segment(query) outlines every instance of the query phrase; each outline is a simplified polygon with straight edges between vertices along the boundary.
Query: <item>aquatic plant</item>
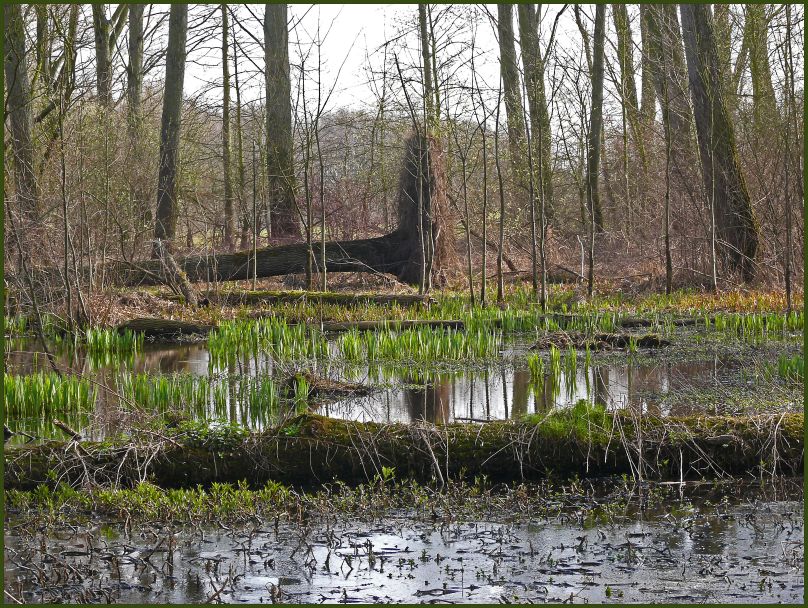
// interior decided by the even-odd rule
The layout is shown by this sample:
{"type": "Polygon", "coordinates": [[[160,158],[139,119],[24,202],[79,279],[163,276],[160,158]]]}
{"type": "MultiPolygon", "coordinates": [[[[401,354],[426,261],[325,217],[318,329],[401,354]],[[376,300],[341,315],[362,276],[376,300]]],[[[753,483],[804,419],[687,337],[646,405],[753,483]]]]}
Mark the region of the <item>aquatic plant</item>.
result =
{"type": "Polygon", "coordinates": [[[28,375],[16,375],[8,374],[4,375],[5,407],[7,413],[19,416],[38,416],[71,411],[92,409],[96,400],[97,388],[84,378],[76,376],[61,376],[53,372],[40,372],[28,375]]]}
{"type": "MultiPolygon", "coordinates": [[[[768,340],[786,339],[790,334],[797,333],[801,335],[804,328],[804,314],[800,311],[793,311],[789,313],[751,313],[747,314],[725,313],[717,313],[712,318],[712,325],[716,332],[721,332],[728,336],[755,344],[759,344],[768,340]]],[[[710,316],[705,316],[705,329],[709,329],[711,321],[710,316]]]]}
{"type": "Polygon", "coordinates": [[[303,324],[288,324],[286,320],[273,317],[246,321],[242,320],[224,322],[210,334],[208,342],[211,366],[224,367],[237,362],[240,357],[254,357],[265,352],[278,360],[294,360],[324,358],[328,356],[328,345],[323,333],[303,324]]]}
{"type": "Polygon", "coordinates": [[[18,315],[10,316],[4,315],[4,323],[3,327],[5,336],[16,336],[26,334],[28,330],[28,318],[23,315],[18,315]]]}
{"type": "Polygon", "coordinates": [[[782,353],[777,360],[777,370],[780,377],[788,381],[796,382],[800,383],[804,382],[804,359],[803,355],[799,355],[789,356],[782,353]]]}
{"type": "Polygon", "coordinates": [[[162,412],[179,410],[187,412],[199,419],[221,418],[229,420],[236,412],[238,419],[255,427],[263,427],[275,420],[280,406],[280,392],[275,381],[270,376],[237,376],[217,379],[189,374],[156,375],[123,373],[116,378],[116,390],[123,400],[144,408],[162,412]]]}

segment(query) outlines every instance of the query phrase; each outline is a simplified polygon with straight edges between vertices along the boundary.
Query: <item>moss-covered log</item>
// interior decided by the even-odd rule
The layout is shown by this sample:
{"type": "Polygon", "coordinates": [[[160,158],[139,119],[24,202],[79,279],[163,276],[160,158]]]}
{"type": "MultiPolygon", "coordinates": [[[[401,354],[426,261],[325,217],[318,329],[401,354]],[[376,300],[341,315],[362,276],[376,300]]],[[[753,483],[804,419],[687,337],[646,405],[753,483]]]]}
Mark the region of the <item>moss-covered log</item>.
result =
{"type": "Polygon", "coordinates": [[[431,296],[414,294],[353,293],[305,291],[240,291],[235,290],[216,294],[210,292],[204,295],[212,303],[222,305],[244,305],[275,304],[301,302],[307,302],[319,304],[330,304],[346,306],[357,306],[370,304],[383,305],[398,305],[404,307],[432,304],[435,300],[431,296]]]}
{"type": "Polygon", "coordinates": [[[466,324],[460,320],[432,320],[414,319],[412,320],[389,320],[367,321],[341,322],[323,322],[322,327],[323,331],[336,332],[349,331],[353,329],[361,331],[372,331],[381,330],[386,328],[399,329],[407,329],[421,327],[427,327],[435,329],[444,328],[448,328],[456,330],[463,330],[466,324]]]}
{"type": "Polygon", "coordinates": [[[5,487],[29,489],[56,479],[78,485],[89,479],[101,484],[113,479],[132,484],[145,477],[143,468],[148,461],[148,477],[162,487],[176,487],[245,480],[258,486],[270,479],[293,484],[313,484],[336,480],[363,481],[376,476],[383,466],[395,468],[396,477],[422,479],[472,478],[482,474],[496,480],[533,479],[549,476],[598,476],[641,473],[644,479],[711,477],[724,475],[773,474],[803,475],[803,414],[786,414],[744,418],[705,416],[682,418],[635,417],[573,408],[550,416],[538,415],[524,420],[450,425],[357,423],[307,414],[295,417],[279,428],[245,436],[176,437],[157,448],[153,445],[83,443],[87,456],[58,442],[5,450],[5,487]]]}
{"type": "Polygon", "coordinates": [[[176,320],[156,318],[136,318],[123,323],[116,328],[119,332],[130,331],[143,333],[145,337],[160,340],[174,340],[192,336],[206,336],[214,327],[210,325],[176,320]]]}

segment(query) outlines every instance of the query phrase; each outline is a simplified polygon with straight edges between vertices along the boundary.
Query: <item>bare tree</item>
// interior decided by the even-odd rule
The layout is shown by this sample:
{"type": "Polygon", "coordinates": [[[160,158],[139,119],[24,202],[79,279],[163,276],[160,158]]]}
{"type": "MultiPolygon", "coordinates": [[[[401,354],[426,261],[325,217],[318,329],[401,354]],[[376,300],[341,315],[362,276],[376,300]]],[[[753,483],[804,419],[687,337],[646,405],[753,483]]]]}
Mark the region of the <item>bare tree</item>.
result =
{"type": "Polygon", "coordinates": [[[222,109],[223,113],[222,124],[222,153],[224,192],[224,248],[231,251],[234,244],[234,215],[231,153],[230,86],[229,53],[229,27],[228,8],[226,4],[221,4],[222,32],[222,70],[223,96],[222,109]]]}
{"type": "Polygon", "coordinates": [[[32,134],[32,104],[25,39],[25,28],[20,4],[4,4],[5,40],[5,54],[6,102],[11,134],[11,141],[15,180],[15,188],[21,212],[30,221],[36,221],[40,215],[38,186],[34,169],[34,154],[32,134]]]}
{"type": "Polygon", "coordinates": [[[598,168],[599,170],[600,139],[602,126],[604,67],[605,33],[605,5],[601,4],[596,6],[592,72],[592,103],[590,112],[589,139],[587,153],[587,197],[589,205],[590,220],[590,233],[588,279],[588,294],[590,298],[593,294],[594,270],[594,251],[595,233],[602,229],[602,219],[599,215],[598,168]]]}
{"type": "Polygon", "coordinates": [[[300,237],[300,227],[297,217],[292,132],[291,89],[288,44],[288,16],[286,4],[266,4],[264,26],[266,101],[266,152],[270,222],[272,237],[300,237]]]}
{"type": "Polygon", "coordinates": [[[92,8],[96,55],[97,93],[102,106],[110,106],[112,102],[112,61],[117,41],[126,23],[129,9],[129,4],[119,4],[111,17],[107,17],[105,5],[93,3],[92,8]]]}
{"type": "Polygon", "coordinates": [[[166,73],[160,136],[158,191],[157,196],[157,209],[154,234],[156,241],[154,252],[155,257],[159,257],[161,253],[160,241],[166,241],[166,248],[168,252],[175,236],[178,210],[177,205],[180,133],[186,53],[188,4],[172,4],[170,9],[168,43],[166,54],[166,73]]]}
{"type": "Polygon", "coordinates": [[[503,86],[503,94],[506,112],[508,139],[512,170],[518,184],[524,189],[526,185],[526,172],[524,162],[525,123],[523,119],[523,112],[520,78],[514,39],[513,20],[513,4],[498,4],[497,30],[498,30],[500,58],[500,70],[503,86]]]}
{"type": "Polygon", "coordinates": [[[705,186],[711,205],[715,211],[716,226],[722,257],[730,268],[738,270],[745,281],[753,279],[756,271],[754,260],[758,245],[758,231],[745,181],[739,165],[733,126],[723,98],[711,12],[708,5],[684,5],[680,5],[686,56],[705,186]]]}
{"type": "Polygon", "coordinates": [[[548,223],[553,219],[553,198],[551,140],[551,126],[544,80],[545,76],[545,61],[554,40],[558,20],[564,9],[558,13],[550,35],[546,53],[542,53],[540,38],[541,5],[518,4],[520,38],[526,90],[534,150],[532,155],[537,165],[533,183],[537,185],[539,199],[548,223]]]}

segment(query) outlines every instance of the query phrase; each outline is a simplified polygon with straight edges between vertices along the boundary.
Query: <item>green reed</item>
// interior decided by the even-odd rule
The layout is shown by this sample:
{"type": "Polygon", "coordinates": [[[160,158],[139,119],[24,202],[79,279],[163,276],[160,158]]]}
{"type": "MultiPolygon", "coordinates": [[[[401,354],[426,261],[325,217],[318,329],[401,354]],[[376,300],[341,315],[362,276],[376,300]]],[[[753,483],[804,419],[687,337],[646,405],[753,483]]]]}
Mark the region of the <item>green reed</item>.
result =
{"type": "Polygon", "coordinates": [[[800,383],[804,382],[804,359],[803,355],[797,355],[791,356],[783,354],[779,356],[777,363],[777,370],[780,377],[787,381],[800,383]]]}
{"type": "Polygon", "coordinates": [[[237,362],[240,357],[253,357],[265,353],[278,360],[293,360],[326,358],[328,354],[328,343],[321,331],[302,324],[288,324],[285,319],[272,317],[253,321],[226,321],[210,334],[208,344],[211,366],[223,366],[237,362]]]}
{"type": "Polygon", "coordinates": [[[41,372],[23,376],[7,374],[4,376],[5,406],[7,414],[18,416],[33,416],[92,409],[96,400],[97,388],[85,379],[77,376],[61,376],[53,372],[41,372]]]}
{"type": "Polygon", "coordinates": [[[243,414],[248,411],[252,413],[251,418],[262,418],[256,414],[262,412],[277,412],[280,399],[280,393],[277,383],[270,377],[237,376],[216,380],[203,376],[188,374],[156,375],[145,374],[120,374],[117,378],[117,391],[123,400],[134,403],[141,407],[158,411],[183,410],[193,414],[198,417],[206,417],[212,412],[224,417],[233,408],[241,409],[243,414]]]}
{"type": "Polygon", "coordinates": [[[733,338],[737,337],[746,342],[757,344],[770,340],[783,339],[794,333],[802,333],[804,326],[804,314],[800,311],[793,311],[789,313],[750,313],[746,314],[726,313],[717,313],[711,318],[705,315],[705,329],[713,328],[717,332],[723,333],[733,338]]]}

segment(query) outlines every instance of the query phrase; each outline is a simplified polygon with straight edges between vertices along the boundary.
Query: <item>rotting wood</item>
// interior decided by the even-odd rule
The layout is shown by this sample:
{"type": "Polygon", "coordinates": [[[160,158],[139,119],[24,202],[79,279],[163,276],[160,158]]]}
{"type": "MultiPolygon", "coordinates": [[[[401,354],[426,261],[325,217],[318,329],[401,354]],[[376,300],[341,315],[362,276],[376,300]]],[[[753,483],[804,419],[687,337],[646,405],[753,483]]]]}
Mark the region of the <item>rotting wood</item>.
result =
{"type": "Polygon", "coordinates": [[[206,336],[215,326],[178,320],[154,318],[135,318],[123,323],[115,328],[120,332],[128,331],[143,333],[145,338],[164,340],[172,340],[184,337],[195,336],[206,336]]]}
{"type": "Polygon", "coordinates": [[[434,303],[435,299],[428,295],[408,294],[358,293],[317,292],[313,291],[235,291],[216,293],[210,292],[204,295],[212,304],[235,306],[239,305],[276,304],[302,302],[309,302],[319,304],[350,305],[363,305],[367,304],[408,306],[427,305],[434,303]]]}
{"type": "Polygon", "coordinates": [[[602,424],[583,432],[553,424],[553,415],[516,421],[443,425],[362,423],[307,414],[294,417],[281,426],[221,445],[190,444],[179,435],[156,450],[153,445],[140,446],[122,442],[82,443],[87,455],[81,457],[65,449],[65,442],[53,442],[5,449],[5,489],[32,489],[55,478],[79,486],[89,477],[97,483],[114,478],[131,485],[143,478],[141,455],[153,453],[148,478],[161,487],[193,487],[199,484],[248,482],[257,487],[270,480],[303,485],[335,481],[362,482],[381,472],[381,466],[394,467],[396,477],[429,480],[438,475],[434,465],[439,462],[441,478],[470,479],[483,474],[494,480],[535,479],[547,477],[594,477],[632,473],[641,461],[644,479],[712,478],[727,475],[803,475],[803,413],[795,413],[740,417],[717,416],[661,417],[646,415],[639,417],[625,411],[603,415],[602,424]],[[632,439],[641,435],[641,446],[632,439]]]}

